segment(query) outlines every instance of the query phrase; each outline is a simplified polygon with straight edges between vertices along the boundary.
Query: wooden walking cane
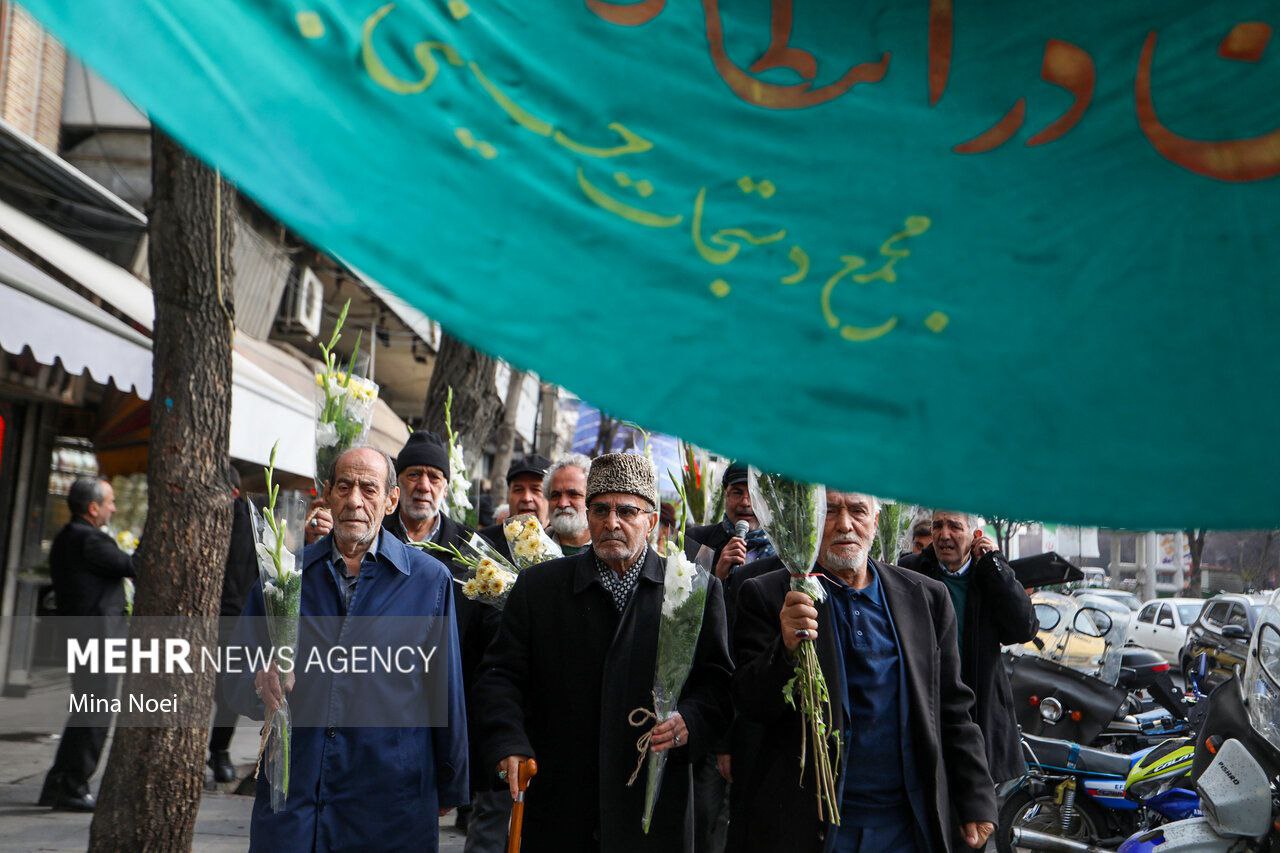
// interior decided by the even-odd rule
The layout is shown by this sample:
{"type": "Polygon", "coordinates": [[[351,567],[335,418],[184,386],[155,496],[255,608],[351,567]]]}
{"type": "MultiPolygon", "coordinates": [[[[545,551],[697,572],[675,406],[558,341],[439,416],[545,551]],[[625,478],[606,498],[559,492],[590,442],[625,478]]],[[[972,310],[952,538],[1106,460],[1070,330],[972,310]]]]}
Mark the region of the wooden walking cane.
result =
{"type": "Polygon", "coordinates": [[[517,796],[513,804],[506,853],[519,853],[521,842],[525,792],[531,780],[537,773],[537,761],[531,758],[519,761],[517,773],[517,796]]]}

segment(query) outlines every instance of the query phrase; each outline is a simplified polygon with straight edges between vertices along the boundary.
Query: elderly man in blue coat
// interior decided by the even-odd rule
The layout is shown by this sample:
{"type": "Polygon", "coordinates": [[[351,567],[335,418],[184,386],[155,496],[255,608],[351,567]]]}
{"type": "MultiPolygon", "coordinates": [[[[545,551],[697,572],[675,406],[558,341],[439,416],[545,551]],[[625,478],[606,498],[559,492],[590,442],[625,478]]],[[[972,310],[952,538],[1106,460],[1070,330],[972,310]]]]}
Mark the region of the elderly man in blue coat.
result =
{"type": "Polygon", "coordinates": [[[259,773],[250,834],[250,851],[437,851],[439,844],[439,817],[469,798],[466,721],[450,572],[436,559],[381,532],[382,518],[396,510],[398,495],[394,465],[388,456],[370,448],[354,448],[341,455],[328,473],[324,495],[335,522],[333,532],[306,548],[299,557],[302,579],[299,634],[291,671],[282,673],[252,652],[271,647],[265,624],[261,581],[250,593],[232,649],[246,649],[251,663],[228,682],[233,703],[243,714],[260,720],[286,698],[293,721],[289,779],[283,808],[273,809],[267,772],[259,773]]]}

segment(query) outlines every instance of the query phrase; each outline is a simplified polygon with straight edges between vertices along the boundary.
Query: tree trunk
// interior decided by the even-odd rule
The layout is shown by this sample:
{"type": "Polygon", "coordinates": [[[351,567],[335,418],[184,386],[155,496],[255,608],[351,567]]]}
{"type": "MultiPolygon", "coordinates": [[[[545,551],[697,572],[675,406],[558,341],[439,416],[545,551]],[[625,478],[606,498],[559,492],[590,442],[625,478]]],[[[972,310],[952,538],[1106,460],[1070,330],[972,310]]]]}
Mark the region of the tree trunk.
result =
{"type": "Polygon", "coordinates": [[[1206,530],[1202,529],[1186,529],[1184,532],[1186,536],[1191,559],[1191,565],[1184,584],[1183,594],[1193,597],[1199,597],[1202,593],[1202,579],[1201,564],[1205,543],[1206,530]]]}
{"type": "Polygon", "coordinates": [[[424,406],[424,427],[444,437],[444,413],[449,387],[453,388],[452,424],[463,445],[464,452],[472,466],[478,460],[496,425],[501,404],[495,389],[495,361],[461,341],[442,331],[440,348],[435,361],[424,406]]]}
{"type": "Polygon", "coordinates": [[[1009,552],[1011,541],[1021,524],[1013,520],[996,517],[990,517],[988,520],[996,535],[996,544],[1001,553],[1007,556],[1009,552]]]}
{"type": "Polygon", "coordinates": [[[516,433],[516,423],[521,395],[526,372],[511,368],[503,413],[494,438],[495,454],[491,480],[490,493],[495,505],[499,505],[506,500],[507,490],[505,474],[513,458],[516,433]]]}
{"type": "Polygon", "coordinates": [[[543,381],[540,385],[540,403],[539,428],[536,438],[535,444],[537,452],[553,460],[557,455],[557,425],[559,394],[557,386],[543,381]]]}
{"type": "Polygon", "coordinates": [[[230,294],[233,190],[161,132],[154,129],[152,151],[153,201],[150,222],[149,259],[155,305],[147,523],[137,555],[137,590],[131,628],[131,637],[183,637],[190,643],[193,674],[127,675],[121,693],[163,698],[176,693],[179,715],[166,717],[166,727],[142,727],[126,713],[119,717],[90,835],[90,852],[190,850],[203,784],[215,673],[198,665],[202,647],[216,643],[216,622],[231,525],[231,505],[226,481],[232,380],[232,314],[225,297],[230,294]]]}
{"type": "Polygon", "coordinates": [[[608,416],[602,410],[599,414],[599,425],[595,444],[591,456],[595,457],[607,453],[613,452],[613,446],[621,421],[608,416]]]}

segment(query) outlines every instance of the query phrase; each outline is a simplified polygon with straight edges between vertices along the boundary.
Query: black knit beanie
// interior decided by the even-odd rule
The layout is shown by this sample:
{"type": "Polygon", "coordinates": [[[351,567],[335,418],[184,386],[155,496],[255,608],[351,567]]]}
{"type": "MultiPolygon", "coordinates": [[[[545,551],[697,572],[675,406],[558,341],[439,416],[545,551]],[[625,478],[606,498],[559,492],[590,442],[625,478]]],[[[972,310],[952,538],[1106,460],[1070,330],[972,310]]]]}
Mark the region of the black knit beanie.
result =
{"type": "Polygon", "coordinates": [[[413,432],[395,460],[395,468],[397,476],[410,467],[421,465],[434,467],[443,472],[447,481],[449,474],[449,452],[443,440],[433,432],[421,430],[413,432]]]}

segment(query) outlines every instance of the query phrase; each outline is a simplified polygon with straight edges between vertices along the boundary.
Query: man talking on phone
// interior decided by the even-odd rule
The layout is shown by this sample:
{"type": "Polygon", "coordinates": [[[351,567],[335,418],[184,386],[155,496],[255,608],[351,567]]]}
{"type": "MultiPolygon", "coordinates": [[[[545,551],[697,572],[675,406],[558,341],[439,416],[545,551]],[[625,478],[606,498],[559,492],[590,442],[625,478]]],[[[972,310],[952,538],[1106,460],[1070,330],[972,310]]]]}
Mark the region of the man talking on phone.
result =
{"type": "Polygon", "coordinates": [[[962,680],[975,694],[973,717],[984,737],[990,774],[997,785],[1022,776],[1025,768],[1008,678],[1001,661],[1001,645],[1028,643],[1036,634],[1038,623],[1031,601],[997,544],[981,530],[979,518],[963,512],[936,510],[932,516],[932,544],[918,554],[902,558],[901,565],[942,582],[948,589],[956,614],[962,680]]]}

